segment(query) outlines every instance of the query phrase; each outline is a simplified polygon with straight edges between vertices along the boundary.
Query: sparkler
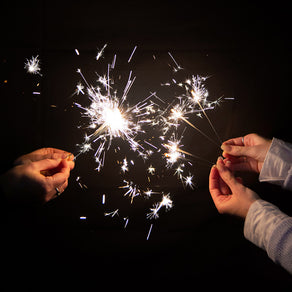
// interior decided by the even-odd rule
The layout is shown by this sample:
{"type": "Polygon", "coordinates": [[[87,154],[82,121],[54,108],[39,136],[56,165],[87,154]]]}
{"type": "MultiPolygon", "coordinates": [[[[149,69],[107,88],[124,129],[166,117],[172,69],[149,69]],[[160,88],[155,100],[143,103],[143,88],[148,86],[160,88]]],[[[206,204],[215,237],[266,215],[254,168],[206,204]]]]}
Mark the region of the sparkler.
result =
{"type": "MultiPolygon", "coordinates": [[[[127,103],[129,93],[136,79],[131,70],[122,89],[114,79],[112,72],[115,68],[117,56],[115,54],[107,67],[106,74],[97,74],[97,85],[93,86],[86,79],[80,69],[77,70],[83,80],[77,84],[75,94],[81,97],[87,97],[90,103],[87,107],[75,102],[75,105],[82,111],[82,115],[89,121],[87,128],[92,133],[84,135],[84,141],[80,146],[79,154],[75,155],[75,159],[82,153],[94,150],[94,157],[97,164],[96,170],[100,171],[104,165],[106,152],[111,148],[113,140],[126,141],[130,149],[145,161],[155,154],[161,152],[164,147],[167,151],[162,156],[166,161],[166,169],[174,168],[174,174],[182,183],[184,187],[194,188],[194,177],[191,173],[184,175],[187,171],[186,167],[190,164],[190,157],[201,160],[211,165],[213,163],[201,157],[185,151],[182,144],[183,134],[177,139],[179,126],[182,121],[196,130],[213,144],[219,145],[190,121],[187,116],[193,114],[204,115],[219,140],[219,136],[206,112],[214,108],[220,99],[212,102],[207,101],[208,93],[204,83],[207,78],[193,75],[190,79],[180,82],[173,78],[171,82],[163,84],[168,86],[173,85],[181,88],[184,92],[178,96],[177,95],[169,105],[154,92],[147,97],[134,105],[127,103]],[[146,127],[156,128],[163,133],[155,136],[160,142],[153,138],[145,137],[147,132],[146,127]]],[[[146,216],[147,219],[158,219],[161,209],[170,210],[173,206],[173,202],[170,197],[170,193],[164,194],[160,191],[153,191],[149,186],[151,176],[155,176],[160,180],[158,166],[150,161],[145,169],[148,180],[147,187],[140,187],[130,176],[131,168],[135,165],[134,161],[127,158],[128,154],[118,161],[121,175],[125,176],[123,183],[119,188],[124,190],[124,196],[129,198],[132,205],[135,197],[151,198],[154,194],[162,196],[161,200],[153,204],[146,216]]],[[[172,54],[167,52],[175,65],[174,73],[183,69],[174,58],[172,54]]],[[[104,212],[105,216],[113,217],[118,215],[119,208],[111,212],[104,212]]],[[[100,60],[107,45],[105,44],[96,56],[96,60],[100,60]]],[[[128,63],[130,63],[137,48],[136,45],[128,58],[128,63]]],[[[126,228],[129,218],[124,216],[124,227],[126,228]]],[[[153,225],[151,224],[147,237],[148,241],[153,225]]],[[[101,204],[105,204],[105,196],[103,195],[101,204]]],[[[76,54],[79,55],[79,51],[75,49],[76,54]]],[[[123,79],[119,76],[119,83],[123,79]]]]}
{"type": "MultiPolygon", "coordinates": [[[[112,73],[116,65],[117,55],[114,55],[111,62],[107,66],[106,74],[97,74],[97,86],[91,86],[79,68],[77,71],[84,82],[79,82],[73,95],[86,97],[90,102],[90,106],[84,106],[76,102],[75,104],[82,112],[83,116],[90,121],[86,128],[92,133],[84,135],[84,141],[80,146],[79,153],[73,158],[76,159],[80,154],[94,150],[94,157],[97,163],[96,168],[99,172],[105,163],[105,154],[110,149],[114,139],[119,139],[128,143],[129,149],[135,152],[144,160],[149,159],[153,153],[159,153],[163,147],[168,151],[161,156],[166,160],[166,169],[175,168],[174,173],[184,186],[194,188],[194,176],[190,173],[185,176],[186,166],[191,165],[188,157],[193,157],[212,165],[210,161],[181,149],[183,136],[176,140],[181,120],[197,131],[212,143],[220,147],[216,142],[188,120],[188,115],[195,114],[200,117],[204,116],[221,144],[219,135],[207,114],[207,110],[213,109],[219,102],[221,98],[211,102],[207,100],[209,93],[205,86],[206,77],[192,75],[189,79],[178,81],[173,77],[170,82],[162,84],[168,86],[174,85],[185,91],[177,97],[169,104],[157,96],[156,92],[151,93],[148,97],[134,105],[126,103],[130,91],[136,79],[131,70],[123,90],[116,89],[120,88],[113,78],[112,73]],[[139,134],[146,134],[145,126],[153,127],[157,126],[162,135],[156,135],[163,143],[156,143],[147,137],[139,138],[139,134]],[[161,108],[157,103],[163,104],[161,108]]],[[[123,185],[118,188],[125,190],[124,196],[130,198],[131,205],[135,197],[143,197],[148,199],[154,195],[162,195],[161,200],[153,204],[146,216],[147,219],[159,219],[159,212],[164,208],[166,212],[174,206],[169,192],[165,195],[162,191],[154,191],[149,187],[150,175],[159,177],[159,169],[150,162],[145,169],[148,179],[147,187],[140,187],[132,179],[123,179],[123,185]]],[[[38,56],[26,60],[24,67],[28,73],[42,75],[38,56]]],[[[129,176],[130,166],[126,156],[120,163],[120,173],[125,176],[129,176]]],[[[183,69],[170,52],[167,52],[175,66],[170,65],[175,73],[183,69]]],[[[112,217],[119,216],[119,209],[108,212],[104,212],[104,216],[112,217]]],[[[96,55],[96,61],[101,60],[107,45],[106,43],[96,55]]],[[[131,62],[138,46],[135,45],[126,63],[131,62]]],[[[79,176],[76,181],[82,189],[88,187],[81,183],[79,176]]],[[[154,227],[151,223],[147,236],[147,241],[154,227]]],[[[124,228],[128,226],[129,218],[124,217],[124,228]]],[[[105,206],[105,193],[100,200],[105,206]]],[[[79,50],[75,49],[76,56],[80,55],[79,50]]],[[[80,220],[86,220],[86,216],[80,216],[80,220]]],[[[131,165],[134,166],[134,161],[130,160],[131,165]]],[[[33,94],[39,94],[36,90],[33,94]]],[[[152,55],[155,61],[156,56],[152,55]]]]}
{"type": "MultiPolygon", "coordinates": [[[[83,111],[83,115],[91,120],[88,128],[93,129],[97,128],[93,133],[88,136],[85,136],[85,140],[80,149],[80,153],[84,153],[92,149],[92,143],[100,142],[94,156],[98,165],[96,170],[99,170],[103,167],[105,158],[105,151],[109,149],[114,138],[121,138],[129,143],[131,150],[136,151],[143,157],[144,147],[135,140],[138,133],[143,133],[142,125],[151,124],[151,119],[146,118],[151,114],[151,109],[152,103],[148,97],[142,101],[131,107],[125,104],[125,100],[127,99],[127,95],[136,77],[132,77],[132,71],[130,72],[129,77],[120,99],[117,95],[117,91],[113,91],[112,85],[113,81],[109,76],[105,77],[99,76],[98,82],[100,86],[94,87],[89,85],[79,68],[78,71],[87,86],[87,94],[91,103],[89,107],[85,107],[77,103],[74,104],[83,111]]],[[[84,93],[81,84],[78,84],[78,92],[84,93]]],[[[126,167],[124,165],[124,171],[126,171],[126,167]]]]}

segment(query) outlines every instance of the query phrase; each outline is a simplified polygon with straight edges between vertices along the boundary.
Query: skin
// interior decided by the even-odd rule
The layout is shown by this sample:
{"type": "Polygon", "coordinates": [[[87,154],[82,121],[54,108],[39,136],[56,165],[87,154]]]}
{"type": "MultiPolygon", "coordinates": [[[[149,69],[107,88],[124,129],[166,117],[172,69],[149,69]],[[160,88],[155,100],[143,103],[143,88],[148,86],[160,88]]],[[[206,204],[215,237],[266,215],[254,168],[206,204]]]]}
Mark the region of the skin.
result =
{"type": "Polygon", "coordinates": [[[242,137],[234,138],[226,141],[222,144],[221,148],[223,151],[223,157],[225,157],[227,162],[229,160],[231,170],[236,171],[249,171],[253,172],[260,173],[267,153],[270,147],[272,141],[264,138],[256,134],[249,134],[244,137],[244,145],[242,141],[242,137]]]}
{"type": "Polygon", "coordinates": [[[250,207],[253,202],[259,198],[257,194],[250,189],[244,186],[241,182],[242,181],[240,178],[236,178],[228,167],[224,163],[223,158],[219,157],[216,165],[211,168],[209,179],[209,190],[215,205],[219,213],[224,214],[228,214],[238,216],[242,218],[245,218],[250,207]]]}
{"type": "Polygon", "coordinates": [[[261,171],[266,155],[270,147],[272,141],[264,138],[256,134],[249,134],[244,137],[244,144],[241,137],[231,139],[224,142],[221,147],[223,151],[223,158],[219,157],[216,164],[211,169],[209,177],[209,191],[216,207],[219,213],[233,215],[245,218],[252,203],[260,197],[257,194],[242,184],[242,179],[235,177],[234,172],[237,171],[250,171],[258,173],[261,171]]]}
{"type": "Polygon", "coordinates": [[[73,155],[60,149],[50,148],[43,148],[19,157],[15,162],[13,168],[0,177],[0,184],[3,191],[8,202],[18,204],[30,205],[33,204],[43,204],[56,197],[56,188],[58,188],[61,194],[67,187],[70,172],[74,167],[73,155]]]}

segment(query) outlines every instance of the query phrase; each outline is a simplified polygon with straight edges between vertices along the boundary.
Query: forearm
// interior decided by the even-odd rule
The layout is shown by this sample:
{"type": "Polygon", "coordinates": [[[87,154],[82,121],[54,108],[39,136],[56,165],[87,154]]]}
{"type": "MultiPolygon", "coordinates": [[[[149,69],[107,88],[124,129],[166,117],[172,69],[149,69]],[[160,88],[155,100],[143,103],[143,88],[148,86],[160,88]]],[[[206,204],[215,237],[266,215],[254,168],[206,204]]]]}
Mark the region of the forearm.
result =
{"type": "Polygon", "coordinates": [[[268,256],[276,263],[280,265],[292,274],[292,218],[283,213],[274,205],[263,200],[256,200],[251,206],[246,217],[244,227],[244,236],[250,241],[267,252],[268,256]]]}

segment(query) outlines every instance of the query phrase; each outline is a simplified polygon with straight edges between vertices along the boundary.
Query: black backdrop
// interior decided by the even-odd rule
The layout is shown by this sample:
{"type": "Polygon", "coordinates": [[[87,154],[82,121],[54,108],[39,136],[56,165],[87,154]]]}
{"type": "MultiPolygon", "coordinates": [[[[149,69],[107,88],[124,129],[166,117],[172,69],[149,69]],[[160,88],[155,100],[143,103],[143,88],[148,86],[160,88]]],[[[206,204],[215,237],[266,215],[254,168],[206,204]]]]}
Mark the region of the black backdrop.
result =
{"type": "MultiPolygon", "coordinates": [[[[146,97],[150,90],[159,92],[161,82],[168,78],[170,70],[167,64],[171,62],[167,52],[171,52],[186,71],[212,77],[208,81],[208,88],[213,96],[235,97],[234,101],[225,102],[210,115],[222,140],[255,132],[270,138],[274,136],[292,142],[289,86],[290,76],[290,27],[287,8],[282,2],[264,4],[242,2],[230,4],[195,1],[185,3],[168,1],[119,2],[109,1],[29,1],[15,5],[4,3],[1,8],[1,145],[1,171],[5,171],[16,157],[42,147],[50,146],[75,152],[77,143],[82,142],[82,132],[77,127],[80,122],[80,113],[72,107],[72,94],[80,78],[75,70],[80,67],[91,79],[97,66],[94,58],[98,48],[108,43],[104,58],[110,58],[117,53],[122,75],[133,69],[138,79],[132,90],[146,97]],[[40,56],[43,77],[28,75],[23,68],[25,59],[33,55],[40,56]],[[136,44],[137,48],[130,66],[125,62],[136,44]],[[42,95],[33,95],[32,91],[40,91],[42,95]],[[80,56],[75,55],[75,47],[79,50],[80,56]]],[[[243,236],[243,221],[218,214],[208,192],[208,180],[209,166],[194,161],[195,190],[186,190],[170,176],[160,184],[173,193],[174,207],[170,212],[163,214],[154,224],[150,239],[145,241],[150,224],[145,218],[145,203],[141,200],[131,206],[122,196],[111,168],[115,157],[108,157],[108,166],[99,174],[95,172],[91,155],[79,156],[66,193],[39,210],[15,210],[3,213],[2,224],[3,264],[5,271],[1,276],[12,284],[29,285],[55,283],[62,279],[66,286],[82,278],[83,284],[94,283],[96,289],[104,285],[105,289],[127,287],[136,289],[180,286],[196,288],[202,284],[234,289],[234,283],[240,287],[253,285],[287,287],[292,284],[290,276],[270,261],[264,252],[245,240],[243,236]],[[103,213],[117,206],[130,214],[129,225],[124,229],[123,216],[112,218],[104,217],[103,213]],[[89,189],[81,189],[75,179],[80,176],[89,189]],[[107,205],[100,204],[102,193],[107,193],[107,205]],[[86,216],[87,220],[80,220],[80,216],[86,216]]],[[[259,193],[261,197],[274,203],[291,216],[291,195],[277,187],[258,183],[255,175],[244,175],[245,183],[259,193]]],[[[190,151],[215,162],[220,152],[198,134],[189,130],[185,145],[190,151]]],[[[206,121],[200,126],[208,128],[206,121]]]]}

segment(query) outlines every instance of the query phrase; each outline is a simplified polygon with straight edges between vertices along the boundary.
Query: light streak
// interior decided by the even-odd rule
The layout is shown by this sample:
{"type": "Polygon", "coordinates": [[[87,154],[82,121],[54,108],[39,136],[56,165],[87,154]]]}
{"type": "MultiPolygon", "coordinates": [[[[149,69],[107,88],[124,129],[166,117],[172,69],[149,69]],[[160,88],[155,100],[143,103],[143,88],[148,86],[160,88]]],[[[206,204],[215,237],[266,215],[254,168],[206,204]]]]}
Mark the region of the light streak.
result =
{"type": "Polygon", "coordinates": [[[126,217],[124,218],[123,218],[125,222],[124,227],[125,229],[127,227],[129,220],[129,219],[130,218],[126,217]]]}
{"type": "Polygon", "coordinates": [[[174,58],[170,52],[168,52],[168,54],[171,58],[175,64],[177,68],[174,69],[176,73],[178,70],[184,69],[177,63],[177,62],[174,58]]]}
{"type": "Polygon", "coordinates": [[[206,138],[211,142],[220,148],[220,145],[217,143],[207,135],[203,132],[197,127],[190,122],[182,116],[179,118],[196,130],[202,135],[206,138]]]}
{"type": "Polygon", "coordinates": [[[103,54],[104,51],[107,46],[107,44],[105,44],[102,49],[98,52],[96,56],[96,60],[98,61],[103,54]]]}
{"type": "Polygon", "coordinates": [[[128,60],[128,62],[129,64],[137,48],[137,46],[135,46],[128,60]]]}
{"type": "Polygon", "coordinates": [[[117,209],[115,210],[110,212],[106,212],[105,211],[104,216],[108,216],[112,217],[120,215],[118,213],[119,209],[117,209]]]}
{"type": "Polygon", "coordinates": [[[153,227],[153,224],[151,224],[148,232],[146,240],[148,241],[153,227]]]}

